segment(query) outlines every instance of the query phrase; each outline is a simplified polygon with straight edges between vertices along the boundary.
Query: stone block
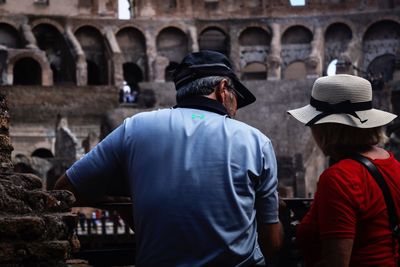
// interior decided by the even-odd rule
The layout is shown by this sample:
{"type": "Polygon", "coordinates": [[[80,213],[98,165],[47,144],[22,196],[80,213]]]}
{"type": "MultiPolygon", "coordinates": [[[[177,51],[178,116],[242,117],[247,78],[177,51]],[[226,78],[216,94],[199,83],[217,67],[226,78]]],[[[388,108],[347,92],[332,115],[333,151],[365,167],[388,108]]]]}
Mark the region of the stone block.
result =
{"type": "Polygon", "coordinates": [[[43,219],[39,217],[35,216],[9,216],[7,217],[0,217],[0,239],[3,240],[7,239],[28,240],[33,240],[42,239],[45,234],[45,223],[43,219]]]}

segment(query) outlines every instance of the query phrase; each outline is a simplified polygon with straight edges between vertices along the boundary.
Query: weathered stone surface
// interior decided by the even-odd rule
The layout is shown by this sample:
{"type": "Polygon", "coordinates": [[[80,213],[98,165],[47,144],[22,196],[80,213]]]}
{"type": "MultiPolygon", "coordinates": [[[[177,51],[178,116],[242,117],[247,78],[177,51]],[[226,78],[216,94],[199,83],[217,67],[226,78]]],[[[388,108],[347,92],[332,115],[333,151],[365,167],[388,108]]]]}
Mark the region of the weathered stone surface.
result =
{"type": "Polygon", "coordinates": [[[68,241],[56,241],[34,242],[25,242],[17,241],[15,242],[0,242],[0,264],[20,264],[23,266],[61,266],[60,263],[65,261],[68,257],[70,252],[70,245],[68,241]]]}
{"type": "Polygon", "coordinates": [[[6,217],[0,216],[0,240],[9,239],[29,240],[40,239],[44,237],[45,233],[45,222],[42,218],[35,216],[8,216],[6,217]]]}
{"type": "Polygon", "coordinates": [[[15,187],[17,187],[29,190],[40,189],[42,188],[42,182],[40,178],[32,174],[26,174],[28,173],[20,174],[15,174],[17,173],[9,174],[4,174],[0,173],[0,185],[3,181],[7,181],[12,182],[15,187]]]}
{"type": "MultiPolygon", "coordinates": [[[[30,266],[35,267],[44,266],[66,266],[65,261],[70,255],[71,250],[76,251],[79,247],[79,242],[74,232],[77,221],[77,217],[70,213],[61,213],[66,211],[70,211],[69,205],[75,201],[73,195],[67,191],[59,191],[49,192],[42,190],[43,184],[42,180],[33,174],[13,173],[9,159],[12,148],[7,132],[0,132],[0,162],[6,166],[10,165],[10,168],[6,169],[0,168],[0,266],[30,266]]],[[[5,100],[0,96],[0,109],[6,108],[5,100]]],[[[2,109],[0,113],[7,111],[2,109]]]]}

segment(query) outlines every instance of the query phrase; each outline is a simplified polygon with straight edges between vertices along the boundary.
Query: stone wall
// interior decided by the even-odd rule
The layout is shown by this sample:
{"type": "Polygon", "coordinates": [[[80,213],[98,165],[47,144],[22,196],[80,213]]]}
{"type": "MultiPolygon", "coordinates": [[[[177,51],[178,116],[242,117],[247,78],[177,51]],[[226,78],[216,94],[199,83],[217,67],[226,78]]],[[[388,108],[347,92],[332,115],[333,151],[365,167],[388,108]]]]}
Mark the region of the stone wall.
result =
{"type": "Polygon", "coordinates": [[[0,4],[0,13],[34,14],[65,16],[91,16],[116,18],[118,13],[117,2],[116,0],[70,0],[66,1],[62,0],[20,0],[16,1],[3,1],[0,4]]]}
{"type": "Polygon", "coordinates": [[[69,191],[44,191],[42,181],[34,175],[28,174],[14,173],[12,169],[11,156],[12,147],[10,143],[8,134],[9,122],[9,116],[4,94],[0,98],[0,169],[0,266],[7,266],[66,266],[66,261],[70,255],[71,251],[78,249],[79,243],[74,233],[74,228],[76,224],[76,216],[71,214],[69,206],[76,200],[69,191]]]}
{"type": "MultiPolygon", "coordinates": [[[[175,94],[174,83],[139,83],[142,92],[154,92],[155,98],[155,106],[151,108],[140,107],[136,105],[120,106],[117,101],[118,88],[102,86],[92,87],[32,87],[28,86],[12,87],[2,87],[3,92],[9,97],[10,114],[14,118],[11,127],[11,137],[14,143],[15,150],[14,155],[21,153],[29,156],[35,149],[46,148],[54,153],[56,116],[59,114],[68,119],[69,129],[78,139],[77,143],[83,147],[84,140],[95,133],[98,137],[108,132],[122,122],[124,118],[143,111],[175,106],[175,94]]],[[[248,81],[244,82],[257,97],[257,101],[253,104],[238,110],[237,119],[257,128],[271,139],[282,167],[280,176],[283,183],[289,186],[295,186],[297,176],[305,177],[305,181],[314,181],[326,164],[323,156],[316,147],[310,133],[309,129],[289,116],[286,111],[290,109],[303,106],[308,103],[312,85],[314,79],[302,80],[258,81],[248,81]]],[[[390,88],[374,92],[374,106],[390,111],[390,88]]],[[[314,183],[305,182],[313,186],[305,186],[300,195],[313,193],[314,183]]]]}

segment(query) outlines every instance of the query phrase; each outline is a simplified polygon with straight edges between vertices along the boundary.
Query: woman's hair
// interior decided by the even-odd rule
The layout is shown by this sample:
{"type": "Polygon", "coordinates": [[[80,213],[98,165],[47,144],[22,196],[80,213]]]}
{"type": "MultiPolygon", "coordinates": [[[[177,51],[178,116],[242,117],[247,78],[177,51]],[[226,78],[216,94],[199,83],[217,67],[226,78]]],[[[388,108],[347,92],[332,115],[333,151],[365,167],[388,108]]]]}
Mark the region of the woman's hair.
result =
{"type": "Polygon", "coordinates": [[[313,136],[318,145],[326,156],[330,156],[334,159],[339,159],[347,155],[354,153],[360,153],[368,151],[373,145],[383,144],[387,141],[387,137],[384,132],[382,127],[368,128],[358,128],[336,123],[322,123],[311,126],[313,136]]]}
{"type": "Polygon", "coordinates": [[[221,76],[208,76],[210,77],[205,77],[197,79],[187,84],[180,87],[176,94],[177,103],[178,102],[185,98],[193,96],[197,96],[208,95],[214,92],[220,82],[224,79],[226,79],[228,83],[228,88],[234,88],[233,82],[230,78],[221,76]]]}

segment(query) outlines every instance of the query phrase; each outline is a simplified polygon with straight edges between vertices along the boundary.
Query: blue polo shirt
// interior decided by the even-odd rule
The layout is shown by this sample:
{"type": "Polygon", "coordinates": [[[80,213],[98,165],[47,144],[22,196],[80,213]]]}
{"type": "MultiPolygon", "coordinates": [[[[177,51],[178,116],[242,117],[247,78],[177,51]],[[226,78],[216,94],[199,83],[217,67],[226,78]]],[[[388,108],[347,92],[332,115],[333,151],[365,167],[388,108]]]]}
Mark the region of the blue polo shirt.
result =
{"type": "Polygon", "coordinates": [[[175,108],[141,113],[127,119],[90,152],[68,169],[67,175],[77,191],[95,200],[106,194],[128,192],[132,199],[137,246],[136,251],[136,266],[248,266],[260,262],[263,258],[257,241],[256,220],[262,223],[278,223],[277,171],[275,155],[270,140],[257,129],[228,117],[223,106],[216,101],[203,97],[198,97],[182,103],[175,108]]]}

